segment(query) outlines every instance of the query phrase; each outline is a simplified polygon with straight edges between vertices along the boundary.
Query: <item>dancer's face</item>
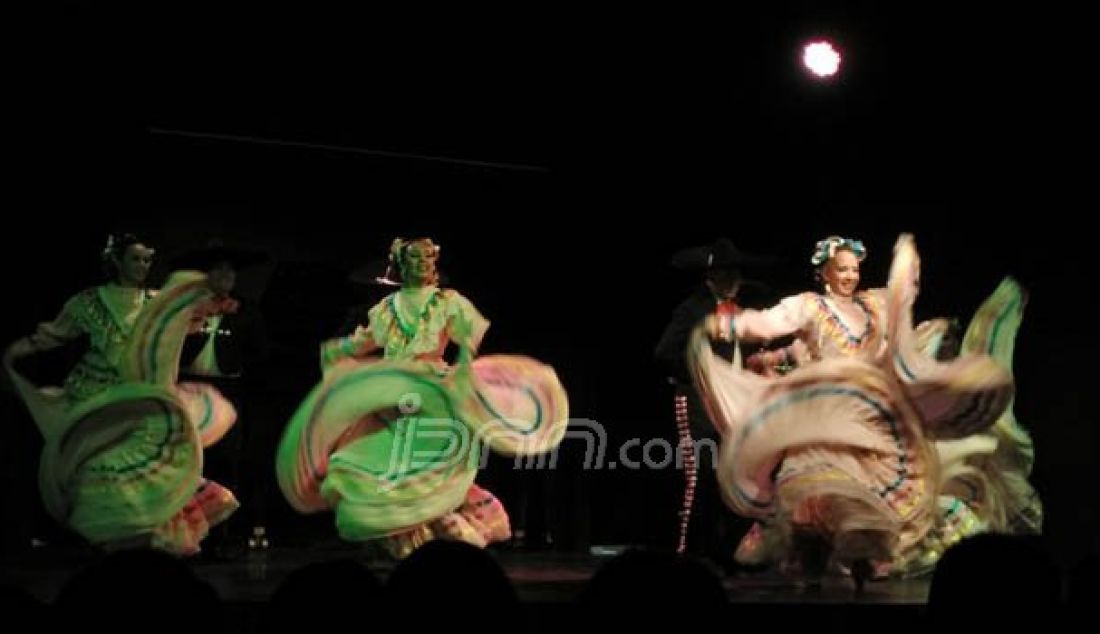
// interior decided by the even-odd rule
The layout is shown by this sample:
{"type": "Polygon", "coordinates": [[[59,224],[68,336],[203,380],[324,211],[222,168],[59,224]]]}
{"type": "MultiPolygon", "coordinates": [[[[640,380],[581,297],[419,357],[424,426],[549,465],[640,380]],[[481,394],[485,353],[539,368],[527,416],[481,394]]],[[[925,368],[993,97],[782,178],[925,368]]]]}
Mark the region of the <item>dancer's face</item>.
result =
{"type": "Polygon", "coordinates": [[[236,270],[230,262],[222,262],[213,267],[208,274],[209,285],[211,289],[216,295],[223,296],[228,296],[235,286],[236,280],[236,270]]]}
{"type": "Polygon", "coordinates": [[[707,273],[707,277],[714,292],[723,298],[728,299],[732,299],[736,297],[740,289],[742,279],[739,271],[729,270],[713,270],[707,273]]]}
{"type": "Polygon", "coordinates": [[[827,263],[824,273],[825,280],[832,292],[842,297],[852,297],[857,290],[860,279],[860,262],[854,253],[846,249],[839,249],[827,263]]]}
{"type": "Polygon", "coordinates": [[[154,251],[139,242],[127,246],[121,257],[116,258],[115,262],[118,268],[118,282],[124,285],[140,286],[144,282],[148,275],[152,265],[154,251]]]}
{"type": "Polygon", "coordinates": [[[408,246],[404,253],[404,264],[403,277],[412,285],[434,284],[437,278],[436,264],[438,256],[435,247],[424,241],[417,241],[408,246]]]}

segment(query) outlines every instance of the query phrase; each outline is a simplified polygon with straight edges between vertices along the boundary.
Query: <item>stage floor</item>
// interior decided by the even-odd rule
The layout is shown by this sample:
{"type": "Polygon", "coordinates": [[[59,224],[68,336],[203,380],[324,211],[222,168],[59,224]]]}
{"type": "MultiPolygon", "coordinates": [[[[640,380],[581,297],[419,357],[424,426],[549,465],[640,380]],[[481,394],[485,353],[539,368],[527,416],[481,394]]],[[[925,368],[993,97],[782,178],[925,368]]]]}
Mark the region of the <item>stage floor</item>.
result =
{"type": "MultiPolygon", "coordinates": [[[[306,547],[285,547],[245,552],[233,560],[218,560],[204,555],[188,560],[196,575],[213,586],[225,602],[264,602],[290,572],[308,563],[348,557],[356,559],[367,565],[383,580],[392,569],[392,563],[370,557],[363,548],[337,542],[316,544],[306,547]]],[[[730,601],[737,604],[795,604],[924,606],[928,593],[929,579],[891,580],[868,583],[863,593],[857,594],[850,578],[828,576],[820,588],[807,588],[776,572],[758,572],[725,577],[724,582],[730,601]]],[[[612,556],[491,549],[493,554],[513,582],[521,599],[531,602],[568,602],[575,599],[598,568],[612,556]]],[[[3,564],[0,582],[24,588],[41,601],[51,602],[72,574],[90,560],[87,552],[43,548],[3,564]]]]}

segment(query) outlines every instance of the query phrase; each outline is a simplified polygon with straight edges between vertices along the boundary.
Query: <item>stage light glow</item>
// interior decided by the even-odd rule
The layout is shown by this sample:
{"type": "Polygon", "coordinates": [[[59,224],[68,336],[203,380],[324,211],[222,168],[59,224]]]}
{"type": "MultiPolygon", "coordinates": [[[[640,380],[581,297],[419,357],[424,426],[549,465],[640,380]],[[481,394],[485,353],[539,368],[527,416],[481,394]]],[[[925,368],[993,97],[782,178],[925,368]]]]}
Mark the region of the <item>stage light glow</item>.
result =
{"type": "Polygon", "coordinates": [[[839,70],[841,59],[841,55],[830,42],[821,40],[806,43],[803,49],[802,61],[805,67],[814,75],[819,78],[826,78],[834,76],[839,70]]]}

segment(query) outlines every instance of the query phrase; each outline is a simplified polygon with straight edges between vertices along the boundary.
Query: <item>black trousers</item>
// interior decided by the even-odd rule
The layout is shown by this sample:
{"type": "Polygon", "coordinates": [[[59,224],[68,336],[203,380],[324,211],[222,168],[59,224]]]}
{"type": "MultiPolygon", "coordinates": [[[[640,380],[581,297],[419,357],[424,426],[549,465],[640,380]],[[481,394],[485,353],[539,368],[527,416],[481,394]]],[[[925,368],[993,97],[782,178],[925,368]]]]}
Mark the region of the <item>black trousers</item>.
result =
{"type": "MultiPolygon", "coordinates": [[[[689,513],[685,545],[687,554],[710,560],[727,570],[734,566],[733,556],[740,540],[752,525],[752,520],[737,515],[725,505],[721,496],[716,469],[720,438],[710,421],[702,404],[691,386],[678,386],[676,393],[686,401],[690,438],[694,446],[695,462],[695,485],[693,499],[689,507],[681,507],[689,513]]],[[[685,468],[685,494],[688,485],[686,481],[690,474],[685,468]]]]}
{"type": "Polygon", "coordinates": [[[229,519],[214,531],[211,537],[216,541],[224,537],[243,538],[251,532],[252,527],[265,524],[268,505],[275,488],[275,455],[279,432],[285,422],[265,413],[264,395],[255,381],[247,382],[237,378],[183,377],[182,380],[209,383],[218,389],[235,407],[238,415],[236,423],[217,443],[204,449],[203,477],[221,484],[233,492],[242,506],[229,519]]]}

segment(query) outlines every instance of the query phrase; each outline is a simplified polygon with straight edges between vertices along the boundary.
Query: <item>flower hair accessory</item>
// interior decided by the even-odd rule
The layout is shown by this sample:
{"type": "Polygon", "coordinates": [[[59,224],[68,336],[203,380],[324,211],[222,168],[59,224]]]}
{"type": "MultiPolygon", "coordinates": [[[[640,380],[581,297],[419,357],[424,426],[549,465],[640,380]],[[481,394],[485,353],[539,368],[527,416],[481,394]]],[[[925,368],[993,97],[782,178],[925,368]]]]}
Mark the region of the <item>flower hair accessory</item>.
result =
{"type": "Polygon", "coordinates": [[[820,266],[835,256],[836,250],[844,248],[851,250],[860,262],[866,258],[866,250],[861,240],[845,238],[838,236],[830,236],[816,243],[811,262],[814,266],[820,266]]]}
{"type": "Polygon", "coordinates": [[[107,242],[101,254],[104,259],[108,258],[112,255],[115,248],[115,236],[112,234],[108,234],[107,242]]]}
{"type": "Polygon", "coordinates": [[[399,261],[402,248],[406,244],[404,240],[400,238],[395,238],[391,245],[389,253],[389,258],[391,262],[396,263],[399,261]]]}
{"type": "Polygon", "coordinates": [[[410,245],[418,242],[425,243],[432,251],[434,256],[438,257],[442,248],[433,242],[430,238],[425,238],[410,240],[406,240],[402,238],[395,238],[391,245],[389,254],[390,262],[399,263],[404,249],[410,245]]]}

